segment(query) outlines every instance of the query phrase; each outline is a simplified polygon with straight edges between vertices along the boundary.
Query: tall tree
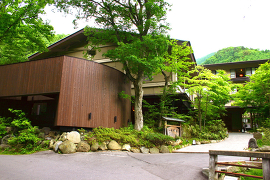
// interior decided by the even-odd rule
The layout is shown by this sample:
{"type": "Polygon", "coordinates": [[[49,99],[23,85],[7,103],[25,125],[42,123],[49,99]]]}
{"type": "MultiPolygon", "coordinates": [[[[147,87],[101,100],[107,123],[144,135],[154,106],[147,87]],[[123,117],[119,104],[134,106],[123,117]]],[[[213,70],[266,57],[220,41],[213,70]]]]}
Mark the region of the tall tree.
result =
{"type": "Polygon", "coordinates": [[[164,83],[163,91],[161,97],[160,108],[159,127],[161,127],[162,121],[162,116],[163,116],[168,112],[165,112],[166,109],[165,104],[167,104],[166,100],[167,101],[172,99],[168,98],[167,97],[168,94],[175,94],[178,90],[179,92],[179,82],[184,80],[183,76],[184,77],[188,76],[188,72],[190,68],[190,67],[195,63],[190,60],[189,54],[190,56],[192,52],[192,50],[191,46],[188,46],[187,42],[183,42],[180,46],[177,40],[170,40],[169,43],[169,49],[165,54],[165,63],[161,66],[159,71],[156,73],[162,73],[162,74],[164,78],[165,85],[164,83]],[[173,74],[176,78],[173,82],[172,78],[173,74]]]}
{"type": "Polygon", "coordinates": [[[250,77],[250,81],[245,84],[244,86],[240,86],[237,93],[236,94],[236,100],[235,104],[245,108],[248,112],[255,113],[257,116],[257,120],[261,121],[257,121],[258,125],[262,126],[264,122],[268,119],[269,122],[270,114],[270,63],[266,62],[265,64],[260,65],[260,66],[256,71],[254,75],[253,73],[250,77]]]}
{"type": "Polygon", "coordinates": [[[225,71],[219,70],[217,75],[212,74],[211,71],[201,66],[196,66],[193,71],[190,71],[190,73],[196,73],[196,75],[190,78],[186,78],[185,86],[188,88],[187,91],[189,94],[194,96],[193,101],[193,106],[197,109],[198,113],[198,117],[200,130],[202,126],[202,120],[204,116],[204,126],[207,119],[212,120],[220,117],[225,110],[225,104],[229,102],[230,98],[230,93],[232,88],[230,80],[225,71]]]}
{"type": "Polygon", "coordinates": [[[36,51],[46,51],[46,41],[50,41],[50,40],[53,35],[53,27],[42,21],[38,14],[44,14],[43,8],[49,3],[53,3],[53,0],[2,0],[0,3],[0,64],[5,64],[14,63],[27,60],[27,55],[36,51]]]}
{"type": "Polygon", "coordinates": [[[116,45],[114,49],[109,51],[104,55],[114,61],[122,63],[124,71],[133,84],[135,92],[135,130],[141,130],[143,126],[142,101],[143,97],[143,91],[142,87],[144,78],[147,77],[151,79],[153,74],[158,71],[164,62],[164,55],[168,49],[168,38],[163,34],[168,28],[165,23],[167,7],[170,5],[163,0],[127,0],[123,1],[119,0],[56,0],[57,6],[64,11],[69,12],[70,7],[77,8],[77,19],[86,18],[95,18],[95,22],[104,30],[99,30],[91,28],[86,28],[85,30],[91,44],[89,45],[93,48],[97,48],[99,44],[113,43],[116,45]]]}

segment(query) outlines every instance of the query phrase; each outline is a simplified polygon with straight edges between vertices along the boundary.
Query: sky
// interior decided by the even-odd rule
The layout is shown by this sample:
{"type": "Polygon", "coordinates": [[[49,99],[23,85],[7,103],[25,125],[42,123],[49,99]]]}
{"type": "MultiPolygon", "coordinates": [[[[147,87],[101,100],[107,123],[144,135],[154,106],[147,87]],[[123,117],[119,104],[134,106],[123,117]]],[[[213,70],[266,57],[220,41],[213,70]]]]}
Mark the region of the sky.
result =
{"type": "MultiPolygon", "coordinates": [[[[211,53],[227,47],[234,46],[232,47],[241,46],[261,50],[270,49],[270,15],[269,11],[270,5],[270,0],[166,0],[172,5],[167,14],[167,21],[170,25],[171,30],[169,32],[171,38],[190,41],[193,49],[194,53],[196,59],[203,57],[211,53]]],[[[74,18],[72,15],[67,15],[56,11],[52,12],[53,7],[46,7],[47,15],[43,16],[43,19],[50,21],[50,23],[54,28],[56,34],[71,34],[81,29],[87,25],[94,26],[94,20],[88,21],[90,22],[80,21],[76,30],[72,22],[74,18]]]]}

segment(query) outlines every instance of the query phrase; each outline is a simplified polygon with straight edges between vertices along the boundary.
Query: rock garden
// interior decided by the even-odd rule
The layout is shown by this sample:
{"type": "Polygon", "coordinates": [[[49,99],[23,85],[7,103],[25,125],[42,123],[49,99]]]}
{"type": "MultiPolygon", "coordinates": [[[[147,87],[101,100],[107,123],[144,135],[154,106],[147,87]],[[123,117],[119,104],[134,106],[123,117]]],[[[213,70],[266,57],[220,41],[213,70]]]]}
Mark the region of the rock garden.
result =
{"type": "Polygon", "coordinates": [[[218,122],[216,126],[210,126],[203,131],[199,131],[199,127],[190,125],[183,125],[183,136],[174,138],[158,132],[153,128],[149,128],[146,126],[140,131],[135,130],[132,125],[118,129],[101,127],[92,129],[90,132],[83,129],[77,129],[77,131],[63,132],[51,129],[47,127],[40,129],[37,127],[31,125],[30,121],[26,118],[24,113],[20,110],[9,110],[16,115],[12,118],[6,118],[0,117],[0,152],[6,154],[26,154],[50,149],[56,152],[65,154],[78,152],[101,151],[111,150],[112,151],[128,151],[136,153],[169,153],[176,149],[178,149],[192,144],[195,139],[197,144],[204,143],[211,143],[218,142],[227,137],[227,132],[222,123],[218,122]]]}

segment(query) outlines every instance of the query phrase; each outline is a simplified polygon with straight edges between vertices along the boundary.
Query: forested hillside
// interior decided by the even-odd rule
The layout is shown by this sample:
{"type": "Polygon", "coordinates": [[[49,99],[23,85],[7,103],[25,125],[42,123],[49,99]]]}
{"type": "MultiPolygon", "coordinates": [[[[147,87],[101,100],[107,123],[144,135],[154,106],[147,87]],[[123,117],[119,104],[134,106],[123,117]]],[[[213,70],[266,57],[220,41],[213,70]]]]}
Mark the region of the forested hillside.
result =
{"type": "Polygon", "coordinates": [[[212,53],[207,55],[201,58],[198,58],[196,61],[198,65],[200,65],[204,62],[209,58],[215,54],[215,52],[212,53]]]}
{"type": "Polygon", "coordinates": [[[243,47],[244,46],[240,46],[238,47],[230,47],[222,49],[217,52],[212,56],[207,59],[203,62],[200,64],[213,64],[231,62],[246,61],[253,60],[270,59],[270,50],[261,50],[243,47]]]}

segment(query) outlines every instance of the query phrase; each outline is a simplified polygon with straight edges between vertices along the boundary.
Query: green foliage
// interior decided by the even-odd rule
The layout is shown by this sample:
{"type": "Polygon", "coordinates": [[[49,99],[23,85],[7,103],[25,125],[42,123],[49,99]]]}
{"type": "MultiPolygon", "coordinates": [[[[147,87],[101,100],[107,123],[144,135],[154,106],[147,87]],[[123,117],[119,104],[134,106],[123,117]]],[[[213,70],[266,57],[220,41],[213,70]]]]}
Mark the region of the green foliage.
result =
{"type": "Polygon", "coordinates": [[[263,139],[259,139],[257,140],[257,144],[259,147],[266,146],[270,146],[270,128],[263,128],[259,129],[261,130],[263,135],[262,138],[263,139]]]}
{"type": "Polygon", "coordinates": [[[19,132],[17,136],[11,138],[8,143],[14,147],[17,152],[20,152],[24,154],[28,152],[34,152],[41,149],[41,147],[37,144],[43,139],[38,138],[38,136],[39,132],[37,127],[27,127],[29,128],[19,131],[19,132]]]}
{"type": "Polygon", "coordinates": [[[175,139],[169,136],[164,135],[160,133],[150,133],[146,135],[145,139],[147,140],[156,146],[158,146],[164,144],[168,144],[168,142],[173,140],[175,139]]]}
{"type": "Polygon", "coordinates": [[[95,143],[96,142],[100,143],[113,140],[117,141],[121,145],[125,144],[129,144],[134,147],[139,147],[143,146],[148,147],[153,147],[168,143],[168,141],[173,140],[174,140],[174,138],[158,133],[156,133],[151,129],[146,126],[140,131],[135,130],[133,126],[131,124],[129,127],[119,128],[121,129],[107,128],[102,127],[96,128],[94,128],[92,132],[89,132],[85,134],[85,139],[91,144],[95,143]]]}
{"type": "Polygon", "coordinates": [[[49,39],[46,39],[46,46],[47,46],[51,45],[64,38],[68,36],[70,34],[54,34],[51,39],[47,40],[49,39]]]}
{"type": "Polygon", "coordinates": [[[261,50],[249,48],[246,48],[242,46],[238,46],[240,47],[230,47],[222,49],[217,52],[212,56],[205,60],[202,64],[213,64],[230,62],[247,61],[254,60],[269,59],[270,53],[270,51],[268,50],[261,50]]]}
{"type": "Polygon", "coordinates": [[[44,14],[43,10],[46,5],[53,3],[53,0],[21,0],[17,1],[11,0],[0,1],[0,57],[1,59],[0,64],[7,64],[21,62],[27,60],[27,56],[31,53],[38,51],[46,51],[46,42],[51,40],[53,36],[53,27],[48,24],[47,22],[43,22],[39,15],[40,14],[44,14]]]}
{"type": "MultiPolygon", "coordinates": [[[[237,173],[243,173],[248,175],[263,176],[263,170],[261,169],[247,169],[249,170],[245,169],[243,169],[239,172],[237,173]]],[[[241,180],[258,180],[258,178],[246,177],[241,177],[241,180]]]]}
{"type": "Polygon", "coordinates": [[[251,112],[255,117],[254,118],[254,123],[258,124],[261,128],[261,126],[270,127],[269,119],[270,111],[270,66],[269,62],[264,63],[266,64],[261,64],[259,68],[257,69],[255,73],[250,76],[250,82],[245,83],[245,86],[239,87],[238,91],[235,95],[235,101],[236,99],[235,105],[238,105],[242,107],[248,107],[252,106],[254,108],[246,108],[247,112],[251,112]]]}
{"type": "MultiPolygon", "coordinates": [[[[221,120],[212,120],[207,123],[204,129],[200,130],[200,129],[199,125],[195,124],[196,125],[188,125],[188,128],[184,128],[186,129],[184,130],[189,132],[185,132],[185,136],[189,136],[189,133],[192,138],[196,138],[202,140],[220,140],[225,138],[228,137],[227,130],[226,126],[225,128],[225,123],[221,120]]],[[[191,137],[187,137],[189,138],[191,137]]]]}
{"type": "Polygon", "coordinates": [[[231,99],[230,94],[232,87],[230,80],[225,71],[219,70],[217,75],[212,74],[211,71],[201,66],[197,66],[189,73],[193,74],[196,73],[197,75],[190,78],[185,78],[185,83],[181,84],[186,87],[189,94],[194,96],[193,100],[193,104],[197,111],[198,118],[200,130],[202,126],[202,120],[204,117],[204,126],[207,121],[219,118],[225,111],[225,105],[231,99]]]}
{"type": "Polygon", "coordinates": [[[0,139],[4,136],[6,135],[7,131],[6,132],[6,127],[9,126],[12,120],[11,118],[0,117],[0,139]]]}
{"type": "Polygon", "coordinates": [[[206,60],[215,54],[215,52],[213,53],[211,53],[201,58],[196,59],[196,61],[198,65],[202,65],[206,60]]]}
{"type": "Polygon", "coordinates": [[[157,0],[145,1],[137,0],[129,1],[107,0],[102,1],[94,0],[56,0],[57,6],[62,10],[68,13],[73,7],[77,12],[77,19],[94,18],[96,23],[104,29],[100,30],[95,28],[85,27],[85,35],[88,36],[89,46],[93,49],[97,49],[101,45],[114,43],[116,45],[114,49],[107,51],[104,56],[118,62],[122,63],[127,76],[133,84],[135,92],[135,130],[141,130],[143,126],[142,103],[143,92],[142,89],[142,85],[144,77],[151,79],[154,73],[164,65],[165,60],[164,56],[169,47],[169,38],[164,33],[169,29],[165,21],[166,17],[166,12],[169,4],[163,0],[157,0]]]}
{"type": "Polygon", "coordinates": [[[120,98],[129,99],[131,103],[134,103],[134,96],[130,96],[130,95],[125,93],[125,91],[120,91],[122,92],[118,93],[118,95],[120,98]]]}
{"type": "Polygon", "coordinates": [[[7,132],[3,129],[6,127],[13,127],[15,130],[12,132],[14,136],[8,140],[8,144],[9,144],[13,147],[8,151],[13,152],[18,152],[23,154],[37,151],[41,149],[40,142],[43,140],[37,136],[40,134],[39,128],[35,126],[33,127],[30,122],[25,116],[24,112],[20,110],[16,110],[10,109],[8,110],[13,113],[15,116],[12,120],[12,118],[0,118],[0,136],[4,136],[7,132]]]}

